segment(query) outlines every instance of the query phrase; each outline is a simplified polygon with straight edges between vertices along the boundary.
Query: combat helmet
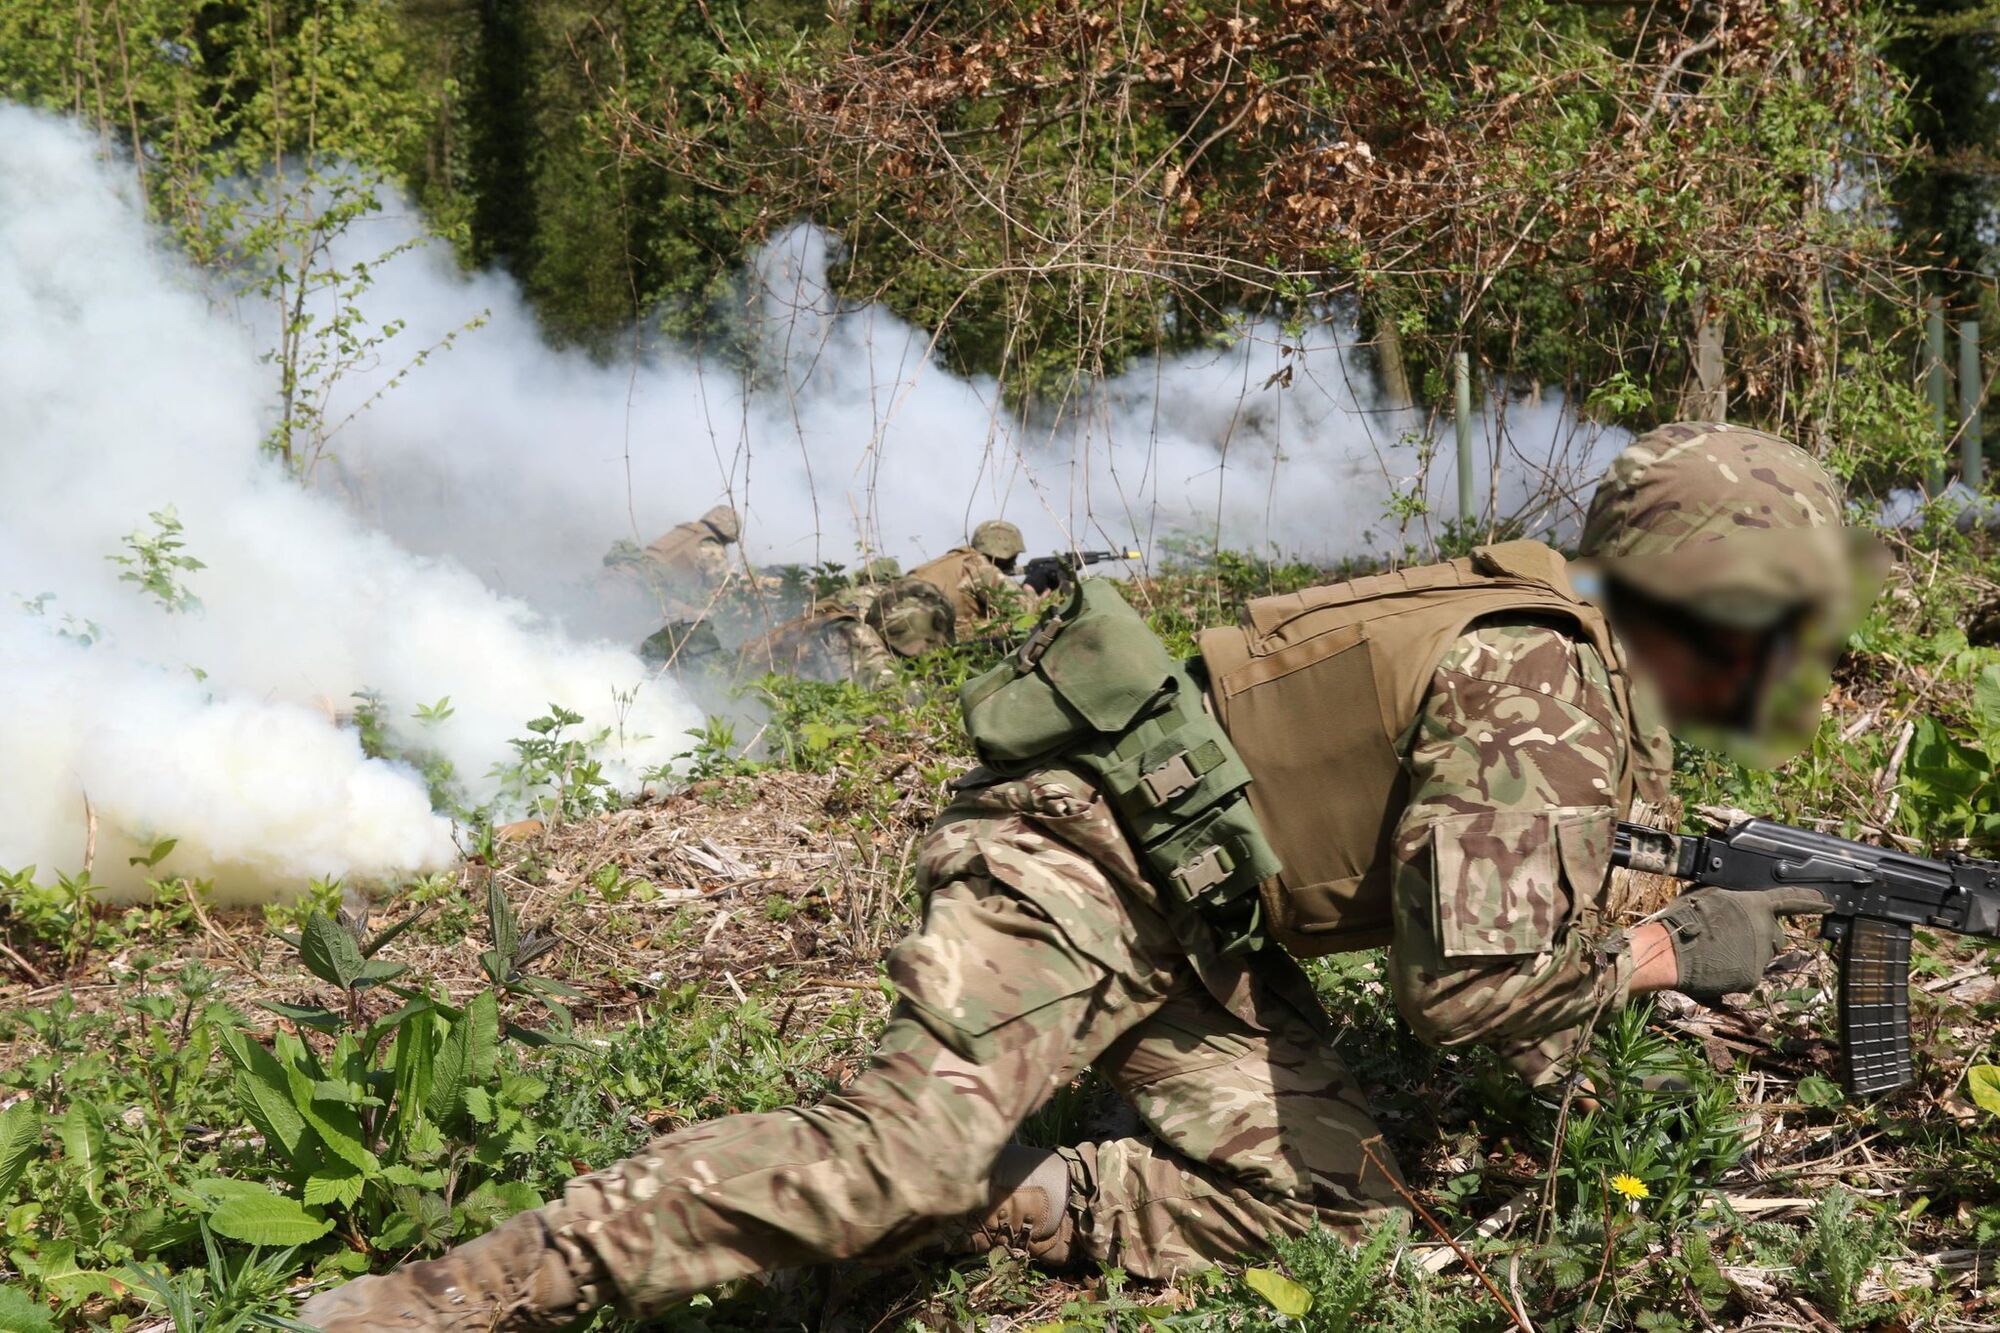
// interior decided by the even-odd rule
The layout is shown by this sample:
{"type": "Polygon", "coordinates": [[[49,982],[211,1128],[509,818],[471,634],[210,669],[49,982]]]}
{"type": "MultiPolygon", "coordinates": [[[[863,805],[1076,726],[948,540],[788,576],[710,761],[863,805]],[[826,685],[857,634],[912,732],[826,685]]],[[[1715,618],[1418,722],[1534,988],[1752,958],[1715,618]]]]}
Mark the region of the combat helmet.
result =
{"type": "Polygon", "coordinates": [[[1848,526],[1841,487],[1820,463],[1792,443],[1763,431],[1711,422],[1682,422],[1662,426],[1635,439],[1615,457],[1591,501],[1580,541],[1580,556],[1606,578],[1614,595],[1622,589],[1701,623],[1740,629],[1780,631],[1787,637],[1794,668],[1767,677],[1738,734],[1722,739],[1738,756],[1769,763],[1810,737],[1833,660],[1874,594],[1884,561],[1872,534],[1848,526]]]}
{"type": "Polygon", "coordinates": [[[1844,501],[1837,483],[1818,461],[1780,437],[1749,428],[1685,421],[1661,427],[1634,440],[1616,456],[1591,502],[1580,544],[1580,554],[1607,573],[1652,598],[1723,625],[1761,629],[1797,609],[1843,604],[1852,591],[1854,535],[1844,524],[1844,501]]]}
{"type": "Polygon", "coordinates": [[[969,543],[971,549],[998,563],[1017,558],[1025,549],[1024,539],[1018,527],[1004,520],[989,520],[978,524],[969,543]]]}
{"type": "Polygon", "coordinates": [[[956,619],[954,607],[946,595],[927,580],[912,577],[899,579],[885,587],[866,609],[865,620],[899,657],[910,658],[954,644],[956,640],[956,619]]]}
{"type": "Polygon", "coordinates": [[[875,556],[863,564],[855,575],[856,581],[870,583],[888,583],[903,577],[900,562],[893,556],[875,556]]]}
{"type": "Polygon", "coordinates": [[[741,538],[741,518],[733,507],[725,504],[716,506],[704,514],[700,521],[705,525],[725,544],[733,544],[741,538]]]}

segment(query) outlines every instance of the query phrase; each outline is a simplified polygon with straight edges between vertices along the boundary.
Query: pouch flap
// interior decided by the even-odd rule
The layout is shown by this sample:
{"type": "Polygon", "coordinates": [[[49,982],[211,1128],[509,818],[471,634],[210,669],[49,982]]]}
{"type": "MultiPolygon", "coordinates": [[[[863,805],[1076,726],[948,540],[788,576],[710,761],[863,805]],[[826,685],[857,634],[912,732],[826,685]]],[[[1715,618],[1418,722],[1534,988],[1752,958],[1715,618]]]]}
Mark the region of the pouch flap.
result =
{"type": "Polygon", "coordinates": [[[1550,950],[1569,907],[1562,885],[1554,819],[1549,811],[1487,811],[1439,818],[1431,828],[1435,923],[1440,950],[1444,958],[1535,955],[1550,950]]]}
{"type": "Polygon", "coordinates": [[[1037,670],[1049,680],[1067,703],[1099,733],[1120,733],[1169,686],[1176,673],[1175,664],[1156,635],[1106,580],[1086,579],[1079,584],[1077,615],[1057,634],[1037,663],[1037,670]]]}
{"type": "Polygon", "coordinates": [[[961,688],[961,705],[964,724],[981,762],[1005,770],[1046,755],[1083,733],[1086,724],[1040,673],[1017,674],[1011,665],[1004,663],[961,688]]]}

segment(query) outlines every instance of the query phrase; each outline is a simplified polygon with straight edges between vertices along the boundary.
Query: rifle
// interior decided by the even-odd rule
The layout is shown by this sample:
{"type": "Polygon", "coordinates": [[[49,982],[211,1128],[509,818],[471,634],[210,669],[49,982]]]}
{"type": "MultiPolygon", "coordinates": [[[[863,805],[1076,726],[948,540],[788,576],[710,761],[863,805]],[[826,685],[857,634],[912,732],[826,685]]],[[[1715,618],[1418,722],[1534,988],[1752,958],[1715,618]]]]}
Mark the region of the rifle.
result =
{"type": "Polygon", "coordinates": [[[1072,580],[1079,568],[1110,560],[1140,560],[1143,554],[1135,549],[1068,552],[1057,555],[1036,557],[1028,561],[1023,572],[1023,585],[1033,593],[1046,594],[1072,580]]]}
{"type": "Polygon", "coordinates": [[[1838,1019],[1844,1059],[1843,1081],[1850,1095],[1868,1096],[1904,1087],[1913,1077],[1909,1037],[1908,981],[1913,927],[1928,927],[1988,938],[2000,937],[2000,863],[1955,853],[1933,860],[1754,817],[1711,835],[1680,834],[1621,821],[1614,837],[1612,865],[1671,877],[1695,885],[1740,890],[1805,887],[1817,890],[1828,902],[1820,934],[1833,944],[1839,971],[1838,1019]]]}

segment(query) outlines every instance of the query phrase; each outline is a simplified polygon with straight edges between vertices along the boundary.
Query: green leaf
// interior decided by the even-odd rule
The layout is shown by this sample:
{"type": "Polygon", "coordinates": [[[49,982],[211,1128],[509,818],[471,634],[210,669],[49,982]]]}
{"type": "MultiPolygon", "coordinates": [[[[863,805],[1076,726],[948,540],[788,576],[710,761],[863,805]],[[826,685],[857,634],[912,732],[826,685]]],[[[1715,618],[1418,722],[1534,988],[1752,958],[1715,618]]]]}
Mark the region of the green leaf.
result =
{"type": "Polygon", "coordinates": [[[136,1256],[147,1256],[179,1246],[196,1238],[199,1232],[198,1216],[179,1208],[169,1211],[165,1206],[155,1205],[135,1215],[121,1227],[120,1237],[136,1256]]]}
{"type": "Polygon", "coordinates": [[[60,1301],[66,1309],[94,1296],[109,1295],[111,1291],[111,1280],[108,1274],[82,1268],[76,1261],[75,1242],[64,1240],[45,1243],[33,1257],[31,1265],[23,1263],[37,1281],[60,1301]]]}
{"type": "Polygon", "coordinates": [[[368,940],[361,948],[364,956],[372,959],[381,949],[424,919],[435,905],[434,903],[421,906],[412,911],[401,920],[387,927],[368,940]]]}
{"type": "Polygon", "coordinates": [[[306,1123],[315,1131],[329,1152],[369,1176],[377,1174],[380,1168],[378,1159],[364,1144],[358,1115],[353,1107],[318,1099],[315,1094],[316,1083],[297,1069],[287,1069],[286,1075],[292,1103],[306,1123]]]}
{"type": "Polygon", "coordinates": [[[469,1222],[474,1230],[483,1231],[488,1230],[518,1213],[540,1207],[543,1200],[523,1181],[484,1181],[458,1204],[458,1212],[462,1225],[469,1222]]]}
{"type": "Polygon", "coordinates": [[[268,1247],[286,1247],[308,1244],[326,1234],[334,1226],[331,1221],[312,1217],[298,1201],[258,1186],[256,1193],[241,1193],[222,1202],[209,1216],[209,1225],[217,1234],[246,1244],[268,1247]]]}
{"type": "Polygon", "coordinates": [[[486,972],[497,983],[502,983],[514,968],[514,957],[520,948],[520,923],[514,919],[514,906],[506,900],[506,889],[500,885],[500,877],[493,875],[486,880],[486,927],[495,939],[490,954],[493,963],[486,963],[486,972]]]}
{"type": "Polygon", "coordinates": [[[395,979],[409,970],[406,964],[377,959],[372,959],[364,962],[362,969],[356,980],[357,987],[363,988],[380,984],[395,979]]]}
{"type": "Polygon", "coordinates": [[[385,1167],[382,1174],[382,1180],[393,1186],[432,1189],[442,1188],[444,1178],[441,1170],[419,1171],[407,1164],[394,1163],[385,1167]]]}
{"type": "Polygon", "coordinates": [[[1969,1095],[1976,1104],[1990,1113],[2000,1115],[2000,1066],[1988,1065],[1980,1065],[1969,1068],[1967,1078],[1969,1095]]]}
{"type": "Polygon", "coordinates": [[[303,1187],[303,1201],[310,1206],[336,1205],[351,1208],[360,1198],[367,1184],[362,1173],[343,1165],[314,1172],[308,1176],[303,1187]]]}
{"type": "Polygon", "coordinates": [[[40,1142],[41,1126],[39,1114],[31,1102],[22,1100],[0,1115],[0,1203],[7,1200],[24,1172],[30,1155],[40,1142]]]}
{"type": "Polygon", "coordinates": [[[105,1136],[102,1112],[90,1102],[79,1099],[73,1102],[58,1126],[58,1136],[64,1147],[69,1171],[79,1175],[87,1196],[93,1204],[101,1204],[99,1192],[105,1173],[105,1136]]]}
{"type": "Polygon", "coordinates": [[[232,1198],[269,1192],[267,1187],[257,1182],[230,1177],[208,1177],[193,1182],[191,1188],[196,1197],[206,1201],[211,1210],[214,1205],[232,1198]]]}
{"type": "Polygon", "coordinates": [[[300,952],[302,962],[316,977],[345,989],[350,988],[363,971],[365,963],[358,944],[346,928],[321,912],[315,911],[306,921],[302,932],[300,952]]]}
{"type": "Polygon", "coordinates": [[[483,1087],[475,1086],[466,1088],[465,1101],[466,1110],[474,1121],[481,1125],[487,1125],[492,1122],[494,1113],[492,1099],[483,1087]]]}
{"type": "Polygon", "coordinates": [[[251,1121],[268,1142],[281,1145],[288,1156],[296,1157],[308,1126],[293,1102],[286,1069],[269,1050],[235,1027],[221,1026],[219,1030],[227,1055],[238,1070],[233,1084],[237,1101],[251,1121]]]}
{"type": "Polygon", "coordinates": [[[503,1102],[515,1107],[529,1107],[538,1102],[548,1092],[548,1085],[542,1081],[526,1075],[511,1073],[502,1077],[500,1095],[503,1102]]]}
{"type": "Polygon", "coordinates": [[[464,1109],[466,1088],[489,1078],[495,1063],[500,1025],[496,995],[491,990],[482,993],[467,1005],[435,1057],[432,1087],[424,1105],[430,1119],[442,1127],[450,1125],[464,1109]]]}
{"type": "Polygon", "coordinates": [[[1990,752],[1996,748],[1995,741],[2000,739],[2000,664],[1992,664],[1985,667],[1979,674],[1973,690],[1973,703],[1977,729],[1984,744],[1990,752]]]}
{"type": "Polygon", "coordinates": [[[369,1099],[350,1084],[337,1080],[328,1079],[315,1082],[312,1090],[314,1100],[350,1106],[365,1105],[369,1099]]]}
{"type": "Polygon", "coordinates": [[[155,843],[146,855],[128,857],[128,864],[132,866],[143,866],[149,868],[156,866],[170,854],[177,845],[177,838],[164,838],[155,843]]]}
{"type": "Polygon", "coordinates": [[[256,1005],[301,1025],[324,1031],[337,1031],[345,1022],[340,1015],[330,1010],[315,1006],[302,1006],[277,1001],[257,1000],[256,1005]]]}
{"type": "Polygon", "coordinates": [[[9,1284],[0,1287],[0,1333],[56,1333],[57,1327],[47,1307],[32,1298],[20,1287],[9,1284]]]}
{"type": "Polygon", "coordinates": [[[1799,1101],[1806,1106],[1820,1108],[1833,1108],[1844,1102],[1844,1094],[1839,1085],[1821,1075],[1807,1075],[1799,1080],[1796,1090],[1799,1101]]]}
{"type": "Polygon", "coordinates": [[[1313,1300],[1310,1291],[1296,1282],[1272,1269],[1264,1268],[1248,1268],[1242,1273],[1245,1283],[1281,1314],[1297,1318],[1302,1317],[1312,1309],[1313,1300]]]}
{"type": "Polygon", "coordinates": [[[491,875],[488,879],[487,913],[494,951],[498,956],[497,962],[499,974],[492,977],[495,982],[505,981],[505,972],[511,969],[518,945],[519,935],[517,921],[499,876],[491,875]]]}

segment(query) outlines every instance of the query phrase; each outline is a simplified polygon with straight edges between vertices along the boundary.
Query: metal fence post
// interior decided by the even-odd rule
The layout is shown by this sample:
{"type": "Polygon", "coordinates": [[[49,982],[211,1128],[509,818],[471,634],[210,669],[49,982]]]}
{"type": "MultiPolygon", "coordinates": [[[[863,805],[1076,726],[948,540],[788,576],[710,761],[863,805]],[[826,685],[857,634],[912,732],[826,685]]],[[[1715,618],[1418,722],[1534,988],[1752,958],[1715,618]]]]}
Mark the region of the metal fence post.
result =
{"type": "Polygon", "coordinates": [[[1457,351],[1453,358],[1459,520],[1469,535],[1476,516],[1472,471],[1473,465],[1473,426],[1471,414],[1469,355],[1466,351],[1457,351]]]}
{"type": "Polygon", "coordinates": [[[1959,403],[1961,462],[1961,478],[1965,486],[1976,491],[1984,484],[1983,434],[1981,408],[1985,385],[1980,356],[1978,323],[1977,319],[1964,319],[1959,323],[1959,403]]]}
{"type": "Polygon", "coordinates": [[[1927,298],[1926,327],[1925,331],[1927,356],[1926,389],[1932,412],[1933,441],[1940,454],[1930,469],[1926,488],[1931,497],[1942,493],[1946,484],[1946,473],[1943,453],[1950,439],[1947,401],[1948,395],[1945,355],[1945,324],[1941,301],[1934,295],[1927,298]]]}

